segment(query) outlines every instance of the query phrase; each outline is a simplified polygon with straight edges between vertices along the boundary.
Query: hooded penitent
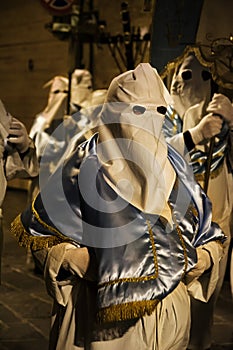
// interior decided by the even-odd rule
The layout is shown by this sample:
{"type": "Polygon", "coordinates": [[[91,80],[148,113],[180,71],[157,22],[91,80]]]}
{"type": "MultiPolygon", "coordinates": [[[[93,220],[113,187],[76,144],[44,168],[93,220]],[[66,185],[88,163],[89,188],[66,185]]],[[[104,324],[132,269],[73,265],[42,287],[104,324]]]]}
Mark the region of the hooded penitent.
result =
{"type": "Polygon", "coordinates": [[[176,111],[177,111],[183,120],[185,113],[190,107],[195,105],[199,103],[203,103],[205,107],[206,107],[210,100],[211,88],[211,74],[207,68],[202,65],[195,56],[195,55],[191,53],[186,57],[185,57],[182,63],[176,67],[175,73],[172,79],[170,91],[173,99],[176,111]]]}
{"type": "MultiPolygon", "coordinates": [[[[30,131],[30,137],[34,138],[37,133],[42,131],[50,127],[51,123],[54,122],[54,126],[52,129],[52,131],[62,122],[64,117],[67,113],[67,102],[69,85],[69,81],[67,77],[61,76],[56,76],[44,85],[44,88],[50,87],[48,98],[47,105],[37,116],[30,131]]],[[[72,73],[71,84],[71,89],[70,93],[71,97],[70,101],[71,107],[74,111],[78,108],[89,106],[91,97],[92,89],[92,77],[90,73],[86,70],[77,69],[72,73]]]]}
{"type": "Polygon", "coordinates": [[[90,105],[91,101],[91,95],[93,90],[92,85],[92,77],[89,71],[84,69],[75,69],[75,70],[72,75],[71,88],[71,100],[74,104],[79,106],[80,107],[86,107],[90,105]]]}
{"type": "MultiPolygon", "coordinates": [[[[198,53],[196,49],[190,47],[184,55],[177,61],[175,72],[172,78],[171,86],[170,90],[173,101],[166,115],[165,122],[163,127],[165,135],[169,138],[194,127],[199,124],[202,118],[207,114],[206,109],[211,99],[211,95],[212,91],[215,86],[211,78],[211,74],[207,67],[200,63],[198,53]]],[[[225,123],[218,138],[215,138],[214,150],[211,162],[211,177],[216,177],[223,164],[224,158],[227,152],[228,129],[225,123]]],[[[207,144],[197,144],[189,153],[190,159],[190,164],[192,164],[194,173],[197,180],[204,180],[208,155],[208,149],[207,144]]]]}
{"type": "Polygon", "coordinates": [[[177,65],[175,73],[173,76],[170,89],[173,102],[172,104],[182,120],[183,124],[183,130],[186,130],[195,126],[199,123],[202,115],[205,115],[206,108],[210,100],[211,96],[211,74],[208,69],[201,64],[193,52],[188,54],[180,65],[177,65]]]}
{"type": "Polygon", "coordinates": [[[109,88],[101,114],[100,120],[98,146],[97,151],[103,167],[106,180],[111,187],[124,199],[146,213],[162,215],[169,221],[171,220],[170,210],[167,204],[167,201],[175,180],[175,173],[167,157],[167,146],[161,131],[167,106],[171,101],[170,95],[161,80],[156,70],[151,67],[150,64],[140,64],[135,70],[124,73],[113,80],[109,88]]]}
{"type": "Polygon", "coordinates": [[[213,240],[223,239],[223,234],[217,225],[211,225],[211,204],[197,183],[193,181],[187,165],[181,156],[164,142],[161,130],[166,109],[170,101],[169,95],[158,74],[148,63],[142,63],[138,67],[115,78],[110,85],[105,102],[99,116],[99,123],[93,131],[93,136],[82,144],[76,144],[74,139],[72,148],[61,162],[31,206],[15,219],[12,225],[12,229],[21,244],[36,249],[66,241],[87,246],[95,257],[97,270],[96,279],[97,294],[95,299],[99,318],[103,321],[121,321],[125,319],[134,319],[153,312],[157,304],[177,287],[185,275],[196,263],[195,247],[213,240]]]}

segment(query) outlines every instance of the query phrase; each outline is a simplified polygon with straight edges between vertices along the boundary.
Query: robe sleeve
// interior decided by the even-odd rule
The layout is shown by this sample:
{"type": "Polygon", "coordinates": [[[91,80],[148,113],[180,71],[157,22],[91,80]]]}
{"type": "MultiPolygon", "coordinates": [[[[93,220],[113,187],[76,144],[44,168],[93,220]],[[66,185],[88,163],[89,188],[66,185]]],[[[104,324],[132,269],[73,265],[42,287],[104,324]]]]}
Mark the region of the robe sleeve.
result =
{"type": "Polygon", "coordinates": [[[194,298],[203,302],[207,302],[213,293],[216,287],[219,276],[219,264],[222,254],[223,249],[221,244],[215,241],[211,241],[201,247],[206,250],[207,250],[210,256],[211,260],[211,268],[207,271],[202,274],[199,278],[195,279],[187,285],[188,293],[194,298]]]}
{"type": "Polygon", "coordinates": [[[35,146],[32,140],[30,139],[29,147],[27,151],[23,154],[21,155],[18,151],[14,149],[11,153],[7,154],[5,161],[5,175],[7,180],[10,180],[16,177],[19,178],[29,178],[34,177],[38,175],[39,167],[36,152],[35,146]]]}

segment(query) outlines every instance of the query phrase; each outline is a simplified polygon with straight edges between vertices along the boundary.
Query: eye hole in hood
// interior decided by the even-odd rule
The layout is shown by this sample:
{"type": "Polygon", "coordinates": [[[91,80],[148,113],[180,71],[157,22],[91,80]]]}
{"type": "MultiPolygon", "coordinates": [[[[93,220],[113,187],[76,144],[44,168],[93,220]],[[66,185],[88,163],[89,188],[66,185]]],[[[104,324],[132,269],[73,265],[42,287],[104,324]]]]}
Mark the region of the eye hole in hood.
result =
{"type": "Polygon", "coordinates": [[[158,106],[157,108],[157,112],[161,114],[165,115],[167,111],[167,108],[164,106],[158,106]]]}
{"type": "Polygon", "coordinates": [[[183,79],[184,80],[188,80],[192,79],[192,71],[190,70],[185,70],[187,71],[183,71],[181,75],[183,79]]]}
{"type": "Polygon", "coordinates": [[[203,70],[201,74],[204,81],[210,80],[211,78],[211,73],[209,71],[203,70]]]}
{"type": "Polygon", "coordinates": [[[137,115],[141,115],[145,113],[146,109],[145,107],[138,105],[134,105],[132,109],[134,114],[137,115]]]}

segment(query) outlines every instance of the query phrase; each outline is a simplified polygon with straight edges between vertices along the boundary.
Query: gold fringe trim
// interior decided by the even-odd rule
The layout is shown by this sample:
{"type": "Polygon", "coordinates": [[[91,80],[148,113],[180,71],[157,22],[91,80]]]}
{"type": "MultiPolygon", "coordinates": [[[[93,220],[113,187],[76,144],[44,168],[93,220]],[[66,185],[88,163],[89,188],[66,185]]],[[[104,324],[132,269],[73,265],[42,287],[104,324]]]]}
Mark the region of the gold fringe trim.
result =
{"type": "Polygon", "coordinates": [[[181,64],[184,60],[190,53],[194,53],[195,55],[198,59],[200,63],[204,66],[211,67],[212,63],[208,63],[204,61],[201,55],[198,47],[196,46],[188,45],[190,46],[186,46],[186,47],[181,55],[177,57],[172,61],[168,62],[164,69],[161,73],[160,75],[162,79],[164,79],[173,71],[174,71],[177,66],[181,64]]]}
{"type": "Polygon", "coordinates": [[[228,81],[226,83],[221,76],[219,76],[217,71],[216,64],[215,60],[211,61],[209,61],[204,58],[202,54],[202,47],[204,47],[205,46],[200,43],[195,44],[197,45],[190,45],[186,46],[186,47],[181,55],[177,57],[172,61],[168,62],[164,69],[160,74],[160,76],[163,80],[167,78],[173,72],[178,65],[182,63],[185,58],[191,53],[195,53],[194,54],[199,61],[201,65],[202,65],[209,68],[212,75],[213,79],[216,83],[224,88],[228,89],[232,89],[232,83],[228,81]]]}
{"type": "MultiPolygon", "coordinates": [[[[182,278],[183,279],[187,270],[188,264],[188,256],[186,247],[182,233],[181,229],[180,228],[177,223],[177,221],[176,224],[176,229],[182,246],[184,254],[184,267],[183,271],[182,278]]],[[[176,219],[174,220],[176,221],[176,219]]]]}
{"type": "Polygon", "coordinates": [[[167,76],[169,75],[170,71],[174,70],[176,67],[182,63],[183,63],[184,59],[189,56],[189,54],[193,53],[199,61],[201,65],[202,65],[211,69],[213,65],[213,62],[207,62],[202,56],[200,51],[200,47],[196,45],[190,45],[186,46],[182,54],[174,59],[173,61],[168,62],[164,69],[161,73],[161,78],[163,79],[167,76]]]}
{"type": "MultiPolygon", "coordinates": [[[[173,219],[176,226],[176,229],[179,239],[180,240],[184,255],[184,266],[183,270],[182,279],[183,279],[187,270],[188,264],[188,256],[186,247],[185,242],[183,237],[182,232],[176,219],[175,215],[173,215],[173,219]]],[[[194,208],[190,208],[193,213],[195,213],[194,208]]],[[[170,202],[168,204],[172,211],[172,207],[170,203],[170,202]]]]}
{"type": "Polygon", "coordinates": [[[11,224],[11,226],[10,230],[17,240],[20,246],[28,248],[32,248],[34,250],[52,247],[52,246],[62,242],[64,239],[62,240],[59,238],[55,236],[49,236],[45,237],[41,236],[33,236],[26,231],[22,223],[21,219],[21,215],[18,215],[15,219],[11,224]]]}
{"type": "Polygon", "coordinates": [[[154,278],[158,278],[158,266],[157,255],[155,243],[152,229],[150,223],[150,221],[148,220],[146,221],[149,232],[150,239],[152,247],[153,255],[154,264],[155,270],[154,278]]]}
{"type": "Polygon", "coordinates": [[[159,302],[159,300],[142,300],[144,301],[140,301],[130,302],[126,303],[117,305],[113,305],[99,310],[97,314],[97,321],[100,323],[112,322],[121,321],[137,318],[144,316],[145,314],[150,315],[152,314],[159,302]]]}
{"type": "MultiPolygon", "coordinates": [[[[217,177],[220,173],[222,171],[223,165],[222,163],[221,166],[220,166],[215,170],[210,173],[210,178],[213,179],[217,177]]],[[[195,174],[195,177],[196,181],[204,181],[205,179],[205,173],[201,174],[195,174]]]]}

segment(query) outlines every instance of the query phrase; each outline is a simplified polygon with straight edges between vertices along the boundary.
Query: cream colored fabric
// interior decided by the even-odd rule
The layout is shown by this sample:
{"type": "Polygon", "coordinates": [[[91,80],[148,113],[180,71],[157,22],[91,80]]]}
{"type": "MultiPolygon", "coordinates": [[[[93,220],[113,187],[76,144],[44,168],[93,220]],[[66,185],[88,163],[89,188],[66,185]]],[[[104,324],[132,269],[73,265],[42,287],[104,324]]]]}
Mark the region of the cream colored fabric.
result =
{"type": "Polygon", "coordinates": [[[183,131],[189,130],[191,128],[195,127],[200,121],[203,114],[204,108],[204,101],[203,101],[189,107],[185,112],[183,118],[183,131]]]}
{"type": "Polygon", "coordinates": [[[1,129],[0,130],[1,134],[1,138],[4,139],[8,136],[9,132],[10,124],[10,120],[11,116],[7,113],[3,104],[1,100],[0,101],[0,125],[1,129]]]}
{"type": "MultiPolygon", "coordinates": [[[[210,179],[208,189],[208,195],[213,205],[212,213],[213,217],[213,221],[216,221],[222,228],[225,234],[229,235],[229,228],[226,233],[226,231],[223,227],[225,223],[229,221],[233,205],[233,195],[232,197],[233,189],[233,181],[232,174],[228,172],[226,161],[225,159],[222,169],[218,176],[210,179]]],[[[200,181],[200,183],[203,187],[203,182],[200,181]]]]}
{"type": "Polygon", "coordinates": [[[71,286],[69,296],[67,300],[66,305],[64,311],[64,315],[62,315],[62,310],[60,305],[54,301],[52,312],[51,323],[51,331],[49,345],[49,350],[66,350],[84,349],[82,342],[80,346],[75,346],[75,341],[78,324],[76,324],[76,313],[80,312],[75,308],[79,298],[83,299],[85,296],[82,292],[81,285],[81,281],[77,281],[77,284],[71,286]]]}
{"type": "Polygon", "coordinates": [[[36,117],[30,130],[29,136],[33,139],[38,132],[41,132],[49,127],[51,123],[54,119],[62,120],[66,111],[67,106],[68,86],[68,78],[61,76],[55,76],[52,80],[48,81],[44,86],[44,88],[50,87],[48,99],[47,104],[44,110],[39,113],[36,117]]]}
{"type": "Polygon", "coordinates": [[[61,76],[55,76],[54,78],[45,85],[45,87],[50,86],[50,88],[47,105],[46,108],[39,114],[42,114],[46,120],[48,125],[50,125],[51,121],[54,119],[62,119],[64,115],[66,112],[66,101],[68,94],[68,78],[61,76]]]}
{"type": "MultiPolygon", "coordinates": [[[[90,101],[89,99],[89,104],[84,106],[80,111],[86,118],[87,116],[88,122],[90,122],[95,123],[99,113],[105,100],[107,92],[107,89],[99,89],[92,91],[90,101]]],[[[87,125],[88,129],[90,126],[91,125],[87,125]]]]}
{"type": "MultiPolygon", "coordinates": [[[[191,287],[191,292],[195,298],[191,298],[192,325],[191,330],[190,337],[189,349],[202,350],[211,347],[214,309],[225,275],[229,246],[231,234],[230,223],[232,219],[233,197],[233,179],[232,174],[228,172],[228,168],[225,160],[221,171],[216,176],[209,179],[207,194],[212,203],[212,209],[213,221],[217,222],[227,237],[224,246],[222,258],[219,263],[213,266],[213,270],[209,276],[204,274],[200,280],[191,287]],[[210,277],[209,286],[205,285],[207,277],[210,277]],[[213,286],[217,277],[217,282],[214,290],[213,286]],[[204,301],[207,297],[208,303],[204,301]],[[200,300],[196,299],[197,295],[200,300]],[[203,282],[202,286],[199,282],[203,282]]],[[[187,69],[191,69],[196,76],[203,69],[196,59],[191,58],[184,61],[179,72],[173,79],[173,83],[171,89],[171,94],[174,102],[173,107],[181,114],[181,118],[185,121],[183,131],[193,127],[205,114],[205,108],[207,107],[210,97],[210,80],[204,81],[200,80],[198,85],[196,81],[182,82],[182,72],[187,69]]],[[[183,138],[183,132],[168,140],[183,156],[186,151],[183,138]]],[[[205,151],[204,145],[197,145],[198,149],[205,151]]],[[[204,183],[200,180],[200,184],[203,188],[204,183]]],[[[189,157],[186,153],[186,159],[189,157]]]]}
{"type": "Polygon", "coordinates": [[[4,106],[0,100],[0,184],[1,188],[0,195],[0,208],[4,199],[7,185],[7,180],[13,179],[15,177],[32,177],[38,175],[38,164],[35,150],[33,142],[29,139],[29,149],[28,154],[21,159],[17,149],[13,148],[7,155],[3,161],[3,154],[5,146],[5,141],[9,133],[10,127],[10,122],[12,117],[7,113],[4,106]]]}
{"type": "Polygon", "coordinates": [[[93,88],[92,87],[92,76],[88,70],[82,69],[75,69],[72,75],[71,88],[71,99],[72,103],[74,103],[82,107],[85,107],[90,105],[91,101],[93,88]]]}
{"type": "Polygon", "coordinates": [[[90,333],[85,340],[86,346],[83,342],[83,332],[88,331],[82,328],[88,325],[88,321],[90,322],[89,327],[91,327],[91,320],[88,320],[88,308],[84,318],[82,306],[83,304],[87,309],[89,305],[94,305],[95,301],[94,294],[88,293],[88,289],[85,285],[85,281],[79,278],[72,280],[67,279],[59,282],[56,279],[57,274],[64,260],[65,253],[70,249],[80,249],[80,253],[83,248],[77,248],[66,242],[54,247],[49,251],[45,269],[46,284],[50,294],[53,295],[54,301],[52,316],[50,343],[49,350],[62,350],[66,349],[73,350],[79,349],[104,350],[124,350],[135,349],[146,350],[150,349],[159,350],[186,350],[188,339],[187,335],[190,327],[189,299],[185,285],[182,283],[168,296],[163,301],[159,303],[152,315],[143,317],[132,326],[131,322],[127,323],[116,323],[113,327],[113,332],[109,340],[102,340],[102,327],[97,327],[95,334],[95,341],[90,341],[90,333]],[[91,343],[90,348],[87,344],[87,341],[91,343]],[[122,336],[116,335],[122,333],[122,336]],[[98,341],[99,337],[102,341],[98,341]]]}
{"type": "MultiPolygon", "coordinates": [[[[198,248],[196,248],[201,250],[206,251],[209,256],[211,268],[210,271],[204,273],[198,276],[188,283],[187,288],[190,295],[196,299],[201,300],[199,301],[207,302],[213,294],[216,288],[219,276],[219,263],[222,257],[223,252],[223,248],[219,243],[212,241],[198,248]]],[[[186,279],[188,280],[189,275],[186,279]]],[[[208,265],[207,268],[208,270],[208,265]]]]}
{"type": "MultiPolygon", "coordinates": [[[[49,250],[45,266],[44,274],[46,285],[47,290],[49,295],[58,303],[63,306],[66,306],[72,289],[73,281],[76,285],[76,279],[71,275],[76,275],[80,277],[83,277],[88,267],[89,261],[89,256],[87,248],[78,248],[74,245],[69,243],[62,243],[54,246],[49,250]],[[68,262],[72,267],[72,273],[70,273],[70,277],[66,280],[59,282],[57,278],[65,259],[68,266],[67,256],[67,252],[71,252],[69,251],[72,250],[76,256],[75,260],[76,264],[74,264],[72,260],[68,262]]],[[[70,258],[69,261],[73,256],[69,254],[70,258]]]]}
{"type": "Polygon", "coordinates": [[[94,106],[99,106],[97,105],[103,104],[104,100],[105,100],[107,93],[107,89],[96,89],[98,90],[94,90],[91,95],[91,105],[94,106]]]}
{"type": "MultiPolygon", "coordinates": [[[[198,59],[191,55],[185,58],[181,66],[177,68],[177,70],[172,80],[171,89],[171,94],[173,101],[173,105],[175,109],[180,115],[184,123],[182,132],[188,130],[196,126],[206,113],[205,112],[210,99],[210,80],[204,81],[201,77],[201,72],[207,69],[198,62],[198,59]],[[192,79],[186,80],[183,79],[182,74],[188,71],[192,71],[192,79]]],[[[228,171],[226,162],[225,160],[222,171],[214,178],[210,178],[208,188],[208,195],[213,205],[213,221],[217,222],[228,237],[230,236],[229,225],[233,204],[233,198],[232,194],[233,186],[233,177],[228,171]]],[[[210,105],[212,111],[223,112],[222,108],[231,115],[223,117],[227,120],[232,118],[232,110],[229,109],[230,103],[226,104],[226,97],[218,94],[215,97],[216,102],[211,102],[210,105]],[[216,109],[219,104],[220,110],[216,109]],[[223,101],[223,106],[219,103],[223,101]]],[[[183,156],[185,152],[185,147],[183,139],[183,134],[175,136],[169,141],[183,156]]],[[[205,151],[205,147],[202,145],[197,145],[196,148],[205,151]]],[[[204,186],[203,182],[200,181],[200,186],[204,186]]],[[[229,239],[225,244],[229,245],[229,239]]]]}
{"type": "MultiPolygon", "coordinates": [[[[228,254],[229,240],[224,245],[223,254],[219,264],[217,264],[217,259],[214,260],[218,253],[216,247],[209,245],[207,248],[211,255],[213,261],[215,261],[211,273],[203,274],[196,283],[187,288],[192,296],[191,301],[191,317],[192,321],[191,325],[190,340],[188,348],[191,350],[204,350],[211,347],[213,335],[213,327],[215,307],[218,296],[221,289],[226,269],[227,259],[228,254]]],[[[225,223],[223,228],[225,233],[227,229],[229,235],[229,221],[225,223]]]]}
{"type": "Polygon", "coordinates": [[[187,350],[188,336],[190,325],[190,316],[189,312],[190,304],[186,288],[181,282],[175,290],[158,304],[154,312],[149,316],[145,316],[139,319],[135,325],[129,328],[123,336],[113,340],[98,342],[92,342],[90,350],[134,350],[138,349],[143,350],[187,350]]]}
{"type": "Polygon", "coordinates": [[[60,317],[59,329],[57,328],[59,315],[61,316],[61,307],[55,303],[53,308],[52,327],[49,350],[62,350],[66,349],[73,350],[133,350],[137,349],[144,350],[186,350],[188,342],[188,336],[190,325],[190,315],[189,310],[190,306],[189,297],[185,285],[181,282],[176,289],[168,296],[164,300],[158,304],[154,312],[149,316],[147,315],[139,319],[132,324],[131,322],[115,323],[112,329],[109,333],[108,339],[102,340],[101,326],[96,329],[95,336],[95,340],[90,341],[90,334],[88,335],[89,343],[86,338],[86,345],[84,345],[78,335],[82,336],[82,322],[87,321],[88,314],[81,322],[81,312],[77,307],[78,303],[89,306],[94,302],[93,295],[86,293],[86,287],[82,285],[83,281],[80,281],[72,287],[72,291],[70,297],[62,314],[63,318],[60,317]],[[78,323],[78,314],[80,318],[78,323]]]}
{"type": "MultiPolygon", "coordinates": [[[[227,239],[224,243],[223,254],[218,266],[217,262],[213,267],[213,270],[210,275],[204,275],[196,284],[191,287],[190,292],[192,296],[191,303],[192,319],[191,338],[188,348],[192,350],[203,350],[211,347],[212,337],[213,321],[215,304],[222,286],[225,274],[228,257],[228,253],[232,232],[230,228],[230,222],[232,219],[233,195],[233,181],[232,174],[228,172],[227,165],[225,159],[221,172],[214,178],[209,178],[208,195],[212,203],[212,209],[213,221],[217,222],[227,237],[227,239]],[[206,281],[210,278],[209,285],[206,285],[206,281]]],[[[185,147],[182,133],[171,139],[171,143],[182,155],[185,150],[185,147]]],[[[204,182],[200,181],[201,186],[204,186],[204,182]]],[[[185,158],[189,158],[187,154],[185,158]]],[[[202,146],[197,146],[201,148],[202,146]]]]}
{"type": "MultiPolygon", "coordinates": [[[[102,162],[106,181],[124,198],[142,210],[163,215],[169,219],[169,211],[166,206],[167,200],[174,182],[175,174],[167,159],[167,148],[161,133],[162,122],[164,117],[157,112],[157,107],[166,105],[170,102],[162,83],[156,72],[147,64],[141,64],[133,71],[125,73],[113,81],[100,116],[102,123],[93,131],[99,131],[99,144],[97,152],[102,162]],[[153,206],[150,201],[156,199],[156,203],[162,198],[156,188],[159,183],[151,181],[155,174],[161,175],[165,173],[167,178],[166,182],[160,187],[165,195],[162,199],[163,207],[153,206]],[[139,196],[129,198],[130,193],[126,191],[130,183],[139,191],[139,196]],[[136,105],[145,108],[144,113],[138,114],[133,112],[136,105]],[[147,153],[152,153],[153,161],[150,167],[150,157],[146,158],[147,153]],[[135,148],[139,145],[144,150],[140,152],[135,148]],[[139,167],[133,167],[130,161],[135,162],[139,167]],[[118,184],[123,180],[127,184],[118,184]],[[120,100],[124,104],[119,104],[120,100]],[[126,141],[122,143],[122,139],[126,141]]],[[[108,331],[109,325],[103,325],[96,328],[90,346],[83,344],[79,337],[83,333],[78,329],[85,323],[81,316],[80,305],[87,308],[86,316],[90,315],[94,297],[88,288],[88,282],[81,278],[57,282],[56,277],[65,257],[66,251],[69,246],[67,243],[52,250],[59,249],[57,254],[50,253],[47,262],[46,284],[50,294],[55,300],[53,311],[50,345],[50,350],[61,350],[65,349],[74,350],[80,349],[91,350],[132,350],[136,349],[145,350],[187,350],[190,325],[190,301],[186,286],[182,283],[169,295],[158,304],[152,315],[143,317],[137,320],[117,323],[112,326],[112,331],[108,338],[102,336],[108,331]],[[67,293],[60,292],[66,289],[67,293]]],[[[212,287],[205,284],[204,288],[198,280],[202,295],[206,293],[203,289],[208,288],[207,294],[208,298],[212,287]]],[[[211,282],[212,286],[217,275],[217,268],[213,273],[211,282]]],[[[214,262],[214,249],[209,249],[214,262]]],[[[83,338],[88,341],[90,334],[83,338]]],[[[85,327],[88,332],[91,328],[85,327]]]]}
{"type": "Polygon", "coordinates": [[[171,214],[167,202],[175,180],[175,173],[170,163],[167,158],[167,146],[161,130],[164,118],[164,115],[157,112],[157,107],[166,106],[171,102],[170,96],[156,70],[146,63],[141,63],[135,70],[126,72],[114,79],[110,85],[104,105],[100,115],[100,125],[95,130],[99,132],[99,139],[97,152],[104,170],[106,180],[111,187],[123,198],[144,212],[156,214],[164,216],[170,223],[171,219],[171,214]],[[135,106],[143,107],[145,111],[141,114],[137,114],[134,110],[135,106]]]}
{"type": "Polygon", "coordinates": [[[3,203],[5,197],[7,186],[7,180],[13,179],[15,177],[32,177],[38,175],[38,163],[37,159],[34,145],[31,139],[29,139],[25,128],[23,124],[14,118],[14,121],[20,124],[21,129],[16,130],[16,134],[19,133],[19,138],[14,141],[19,141],[18,147],[23,151],[25,149],[20,147],[30,146],[29,147],[27,154],[21,159],[20,155],[16,147],[9,148],[9,152],[4,153],[6,145],[6,140],[9,134],[12,117],[7,113],[3,104],[0,99],[0,281],[1,279],[1,257],[3,246],[3,238],[2,215],[2,211],[1,207],[3,203]]]}
{"type": "MultiPolygon", "coordinates": [[[[232,197],[233,189],[233,179],[232,174],[228,172],[227,162],[225,158],[221,172],[215,177],[210,179],[208,187],[208,195],[212,203],[212,209],[213,221],[217,222],[223,231],[227,238],[223,245],[223,254],[222,258],[220,262],[219,271],[219,277],[218,282],[215,293],[218,295],[220,291],[224,278],[225,274],[228,257],[228,253],[230,242],[232,235],[232,227],[231,227],[233,204],[233,195],[232,197]]],[[[200,181],[201,186],[204,186],[204,182],[200,181]]]]}
{"type": "Polygon", "coordinates": [[[174,104],[174,108],[183,120],[184,115],[188,108],[199,103],[204,103],[206,106],[210,99],[210,79],[204,81],[202,76],[202,72],[208,70],[200,64],[197,58],[193,55],[190,55],[184,59],[180,67],[178,67],[172,79],[170,91],[174,104]],[[191,74],[189,79],[184,75],[191,74]]]}
{"type": "MultiPolygon", "coordinates": [[[[93,301],[94,304],[95,300],[88,300],[88,289],[86,286],[86,281],[82,279],[86,273],[89,263],[89,254],[87,248],[80,248],[70,243],[61,243],[51,248],[48,252],[47,258],[44,271],[44,275],[48,294],[52,297],[54,302],[52,312],[50,341],[49,350],[80,349],[84,347],[73,346],[77,339],[83,345],[83,338],[85,333],[85,342],[88,341],[90,324],[90,313],[91,311],[84,307],[93,301]],[[63,265],[67,268],[71,266],[71,272],[66,279],[58,278],[60,270],[63,265]]],[[[92,306],[92,311],[95,309],[92,306]]]]}
{"type": "MultiPolygon", "coordinates": [[[[44,85],[44,88],[50,87],[48,98],[47,105],[36,117],[32,127],[30,131],[30,137],[33,138],[39,132],[41,132],[50,126],[51,122],[56,119],[63,120],[63,118],[67,113],[67,101],[69,85],[69,81],[67,77],[58,75],[49,81],[44,85]]],[[[81,107],[86,107],[90,105],[92,96],[92,77],[89,71],[81,69],[75,69],[72,75],[71,81],[70,102],[78,105],[81,107]]]]}
{"type": "Polygon", "coordinates": [[[220,114],[228,124],[230,129],[232,129],[233,127],[233,107],[231,102],[229,98],[224,95],[219,93],[220,94],[214,94],[212,99],[207,108],[207,111],[220,114]]]}

